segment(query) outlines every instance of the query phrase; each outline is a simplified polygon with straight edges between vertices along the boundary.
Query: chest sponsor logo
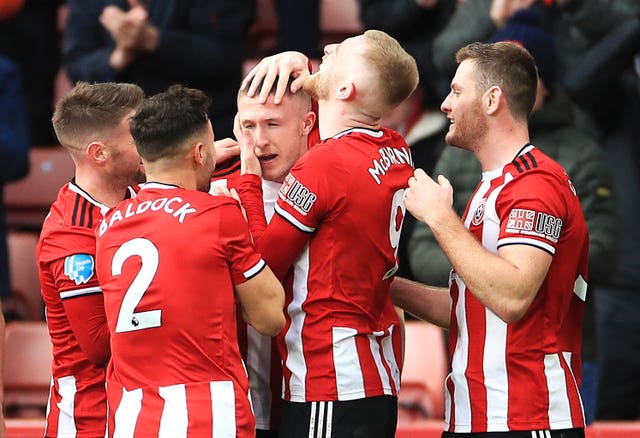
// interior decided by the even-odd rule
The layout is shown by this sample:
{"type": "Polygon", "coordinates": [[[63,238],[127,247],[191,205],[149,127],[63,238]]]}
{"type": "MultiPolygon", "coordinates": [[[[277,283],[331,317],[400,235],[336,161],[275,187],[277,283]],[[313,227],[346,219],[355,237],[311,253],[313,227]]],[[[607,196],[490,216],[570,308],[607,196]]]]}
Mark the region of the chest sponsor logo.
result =
{"type": "Polygon", "coordinates": [[[93,256],[86,254],[76,254],[65,257],[64,265],[64,274],[68,276],[73,281],[78,285],[87,283],[93,276],[95,271],[95,265],[93,256]]]}
{"type": "Polygon", "coordinates": [[[483,220],[486,206],[487,198],[483,198],[477,208],[474,214],[472,221],[472,225],[477,226],[481,224],[483,220]]]}
{"type": "Polygon", "coordinates": [[[280,190],[279,195],[281,199],[282,199],[302,214],[307,215],[317,199],[317,195],[312,192],[293,176],[290,173],[286,178],[280,190]]]}
{"type": "Polygon", "coordinates": [[[522,234],[534,236],[542,237],[554,243],[558,241],[563,223],[561,219],[545,213],[532,210],[522,209],[514,209],[510,212],[505,232],[510,233],[522,234]]]}

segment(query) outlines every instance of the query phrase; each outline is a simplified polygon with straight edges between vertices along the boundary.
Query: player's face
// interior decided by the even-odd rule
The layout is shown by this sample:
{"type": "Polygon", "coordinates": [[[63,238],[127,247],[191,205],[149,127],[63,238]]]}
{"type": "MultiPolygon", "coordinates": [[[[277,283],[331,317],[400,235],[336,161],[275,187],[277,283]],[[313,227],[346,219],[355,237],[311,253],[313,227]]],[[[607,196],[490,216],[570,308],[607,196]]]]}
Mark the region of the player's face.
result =
{"type": "Polygon", "coordinates": [[[324,47],[324,55],[318,71],[307,78],[303,85],[304,91],[315,100],[320,101],[329,99],[338,81],[355,65],[359,68],[362,68],[362,64],[359,60],[366,48],[366,43],[364,35],[348,38],[339,44],[330,44],[324,47]]]}
{"type": "Polygon", "coordinates": [[[145,181],[145,173],[142,161],[136,149],[134,141],[129,130],[129,124],[131,116],[136,112],[132,111],[124,117],[116,128],[112,130],[106,143],[111,153],[111,165],[110,167],[111,177],[128,185],[133,185],[145,181]]]}
{"type": "Polygon", "coordinates": [[[472,151],[476,150],[478,139],[484,136],[488,128],[482,108],[481,97],[476,87],[476,76],[473,70],[474,61],[466,60],[460,64],[452,81],[450,92],[441,105],[441,109],[450,121],[449,129],[445,136],[445,140],[449,145],[472,151]]]}
{"type": "Polygon", "coordinates": [[[273,104],[273,95],[269,95],[268,101],[261,105],[257,99],[244,96],[238,100],[238,121],[242,130],[252,138],[255,146],[254,151],[261,164],[263,178],[269,181],[282,182],[299,157],[307,151],[307,135],[313,122],[308,120],[308,112],[298,98],[286,94],[281,104],[273,104]]]}

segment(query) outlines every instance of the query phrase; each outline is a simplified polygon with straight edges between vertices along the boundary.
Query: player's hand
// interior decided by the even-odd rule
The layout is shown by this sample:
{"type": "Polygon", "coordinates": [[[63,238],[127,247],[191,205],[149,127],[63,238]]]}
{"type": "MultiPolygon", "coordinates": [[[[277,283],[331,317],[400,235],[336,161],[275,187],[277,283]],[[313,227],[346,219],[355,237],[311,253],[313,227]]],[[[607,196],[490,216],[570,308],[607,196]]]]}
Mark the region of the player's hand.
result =
{"type": "Polygon", "coordinates": [[[252,69],[248,73],[242,83],[241,89],[247,88],[247,95],[252,98],[259,89],[259,103],[265,103],[276,79],[278,78],[275,96],[274,97],[274,103],[280,103],[285,93],[288,82],[290,76],[294,78],[291,84],[291,92],[294,93],[301,87],[305,79],[310,75],[308,63],[308,59],[303,53],[292,51],[288,51],[264,58],[252,69]]]}
{"type": "Polygon", "coordinates": [[[214,196],[225,196],[230,197],[237,201],[240,207],[245,220],[247,219],[246,211],[242,205],[241,200],[239,195],[235,189],[230,189],[225,185],[216,185],[212,187],[214,196]]]}
{"type": "Polygon", "coordinates": [[[225,138],[220,140],[214,141],[214,146],[216,153],[216,159],[217,163],[222,163],[231,158],[238,156],[240,153],[240,147],[239,142],[232,138],[225,138]]]}
{"type": "Polygon", "coordinates": [[[416,169],[413,176],[408,181],[409,188],[405,190],[404,198],[406,207],[417,219],[426,223],[431,226],[442,220],[449,220],[451,214],[456,215],[452,208],[453,198],[453,189],[449,181],[442,175],[438,175],[438,182],[433,181],[422,169],[416,169]]]}
{"type": "Polygon", "coordinates": [[[241,164],[241,175],[248,174],[253,174],[262,177],[262,171],[260,163],[255,153],[255,142],[250,131],[246,129],[242,129],[239,137],[241,164]]]}

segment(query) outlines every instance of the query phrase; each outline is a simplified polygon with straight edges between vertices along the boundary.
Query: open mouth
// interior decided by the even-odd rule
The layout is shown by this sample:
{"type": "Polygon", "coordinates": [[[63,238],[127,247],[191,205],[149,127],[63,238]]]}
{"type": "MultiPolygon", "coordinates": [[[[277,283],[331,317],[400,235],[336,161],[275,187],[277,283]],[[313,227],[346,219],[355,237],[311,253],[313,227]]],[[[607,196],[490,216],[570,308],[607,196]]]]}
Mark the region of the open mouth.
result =
{"type": "Polygon", "coordinates": [[[261,163],[268,163],[276,159],[278,155],[274,154],[267,154],[259,157],[258,158],[261,163]]]}

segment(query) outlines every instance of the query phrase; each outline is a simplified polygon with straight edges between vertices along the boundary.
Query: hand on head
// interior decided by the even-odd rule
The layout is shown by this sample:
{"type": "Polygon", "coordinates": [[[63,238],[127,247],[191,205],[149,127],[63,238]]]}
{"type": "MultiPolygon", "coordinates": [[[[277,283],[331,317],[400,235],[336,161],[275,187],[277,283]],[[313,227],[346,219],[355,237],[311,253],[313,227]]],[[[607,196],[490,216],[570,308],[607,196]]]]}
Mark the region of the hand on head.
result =
{"type": "Polygon", "coordinates": [[[252,98],[262,83],[259,93],[259,103],[265,103],[277,76],[278,79],[276,91],[273,103],[280,104],[285,93],[289,77],[293,77],[294,79],[291,84],[291,92],[294,93],[301,88],[304,81],[310,74],[308,64],[308,58],[301,53],[292,51],[284,52],[262,59],[246,76],[241,85],[241,89],[247,88],[247,95],[252,98]]]}

